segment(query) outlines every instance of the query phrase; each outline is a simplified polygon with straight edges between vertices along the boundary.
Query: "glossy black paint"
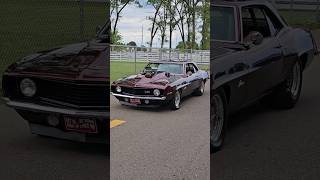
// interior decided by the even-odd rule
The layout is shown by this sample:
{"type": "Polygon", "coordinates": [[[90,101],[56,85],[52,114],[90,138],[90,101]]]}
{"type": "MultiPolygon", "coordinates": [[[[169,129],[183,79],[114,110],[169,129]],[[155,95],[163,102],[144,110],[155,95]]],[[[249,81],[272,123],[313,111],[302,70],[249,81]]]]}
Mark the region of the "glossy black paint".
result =
{"type": "MultiPolygon", "coordinates": [[[[300,60],[304,69],[308,66],[317,52],[317,48],[311,33],[302,29],[289,27],[284,21],[273,7],[269,3],[252,1],[237,2],[215,1],[212,6],[227,6],[234,7],[237,13],[235,17],[238,25],[236,31],[238,35],[236,42],[227,42],[211,40],[211,63],[210,67],[211,71],[211,94],[218,88],[223,88],[227,95],[229,112],[234,112],[266,95],[275,87],[284,81],[293,65],[296,61],[300,60]],[[247,7],[253,6],[267,8],[281,23],[283,27],[282,29],[270,37],[264,38],[262,43],[258,45],[249,44],[250,46],[244,42],[242,35],[243,31],[241,19],[241,9],[247,7]]],[[[212,33],[216,27],[211,27],[212,33]]]]}

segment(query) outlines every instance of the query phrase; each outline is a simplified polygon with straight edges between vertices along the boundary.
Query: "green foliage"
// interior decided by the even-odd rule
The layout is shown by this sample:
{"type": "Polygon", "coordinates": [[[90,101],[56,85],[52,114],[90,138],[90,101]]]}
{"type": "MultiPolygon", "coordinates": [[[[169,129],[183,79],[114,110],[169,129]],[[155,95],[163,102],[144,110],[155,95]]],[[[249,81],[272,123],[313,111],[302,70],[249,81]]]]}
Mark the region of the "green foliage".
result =
{"type": "Polygon", "coordinates": [[[116,29],[116,31],[111,33],[111,44],[118,45],[124,45],[124,43],[122,41],[122,37],[118,31],[116,29]]]}

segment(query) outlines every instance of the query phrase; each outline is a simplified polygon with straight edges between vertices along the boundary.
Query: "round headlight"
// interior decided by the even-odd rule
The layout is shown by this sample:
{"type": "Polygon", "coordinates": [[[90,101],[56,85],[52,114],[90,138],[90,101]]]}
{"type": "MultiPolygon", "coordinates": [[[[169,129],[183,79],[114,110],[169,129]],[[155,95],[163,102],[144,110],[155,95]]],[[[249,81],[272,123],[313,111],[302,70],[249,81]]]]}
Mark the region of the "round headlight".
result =
{"type": "Polygon", "coordinates": [[[116,89],[116,90],[119,94],[122,90],[120,86],[117,86],[116,89]]]}
{"type": "Polygon", "coordinates": [[[24,79],[20,82],[20,89],[22,94],[27,97],[31,97],[35,95],[37,90],[37,89],[36,85],[34,81],[28,78],[24,79]]]}
{"type": "Polygon", "coordinates": [[[154,96],[155,95],[156,96],[160,96],[160,90],[156,89],[153,91],[154,96]]]}

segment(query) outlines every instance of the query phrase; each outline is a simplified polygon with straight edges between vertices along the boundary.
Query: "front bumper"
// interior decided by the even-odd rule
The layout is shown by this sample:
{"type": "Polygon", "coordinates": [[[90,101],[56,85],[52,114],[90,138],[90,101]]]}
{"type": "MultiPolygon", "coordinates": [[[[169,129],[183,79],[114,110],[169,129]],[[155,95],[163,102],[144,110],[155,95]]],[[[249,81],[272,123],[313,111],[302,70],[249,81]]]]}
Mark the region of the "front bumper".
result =
{"type": "Polygon", "coordinates": [[[3,98],[7,105],[13,108],[29,123],[30,129],[33,134],[37,134],[56,138],[69,140],[81,142],[96,143],[101,143],[105,144],[108,143],[107,136],[109,129],[108,123],[110,120],[110,113],[105,111],[96,111],[82,110],[61,108],[42,105],[17,101],[13,101],[8,98],[3,98]],[[79,132],[69,131],[65,130],[63,120],[63,116],[82,117],[88,118],[92,118],[96,119],[97,125],[99,130],[98,134],[83,133],[79,132]],[[51,126],[48,122],[48,117],[53,115],[57,116],[59,120],[59,125],[55,126],[51,126]]]}
{"type": "Polygon", "coordinates": [[[139,96],[131,95],[127,95],[112,93],[113,96],[123,98],[135,99],[148,100],[159,100],[163,101],[166,100],[166,97],[162,97],[146,96],[139,96]]]}
{"type": "Polygon", "coordinates": [[[112,95],[116,97],[120,102],[121,104],[129,106],[140,107],[158,107],[162,105],[166,104],[173,98],[170,96],[163,96],[159,97],[151,96],[146,96],[130,95],[126,95],[122,94],[112,93],[112,95]],[[129,102],[130,100],[131,99],[138,99],[142,102],[139,104],[133,104],[129,102]],[[148,100],[148,103],[146,103],[146,100],[148,100]]]}

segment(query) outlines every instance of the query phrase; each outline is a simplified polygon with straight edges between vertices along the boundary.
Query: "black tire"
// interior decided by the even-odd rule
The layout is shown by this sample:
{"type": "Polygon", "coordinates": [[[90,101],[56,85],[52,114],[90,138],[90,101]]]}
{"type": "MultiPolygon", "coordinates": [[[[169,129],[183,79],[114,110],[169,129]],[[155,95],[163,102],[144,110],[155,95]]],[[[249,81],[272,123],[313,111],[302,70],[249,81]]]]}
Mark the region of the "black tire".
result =
{"type": "Polygon", "coordinates": [[[181,93],[180,91],[176,91],[175,94],[174,98],[170,101],[170,107],[172,110],[176,110],[180,109],[181,99],[181,93]],[[177,102],[177,99],[179,99],[179,102],[177,102]]]}
{"type": "Polygon", "coordinates": [[[221,89],[219,89],[215,91],[211,97],[211,105],[210,126],[210,140],[211,152],[216,152],[220,150],[223,145],[226,133],[227,121],[228,117],[227,106],[227,101],[225,92],[221,89]]]}
{"type": "Polygon", "coordinates": [[[298,101],[301,93],[303,75],[301,62],[297,61],[292,67],[288,76],[284,82],[274,89],[274,91],[269,95],[268,95],[262,99],[262,103],[275,108],[286,109],[290,109],[294,107],[298,101]]]}
{"type": "Polygon", "coordinates": [[[202,96],[204,92],[205,86],[205,81],[202,81],[199,87],[194,91],[194,95],[198,96],[202,96]]]}

